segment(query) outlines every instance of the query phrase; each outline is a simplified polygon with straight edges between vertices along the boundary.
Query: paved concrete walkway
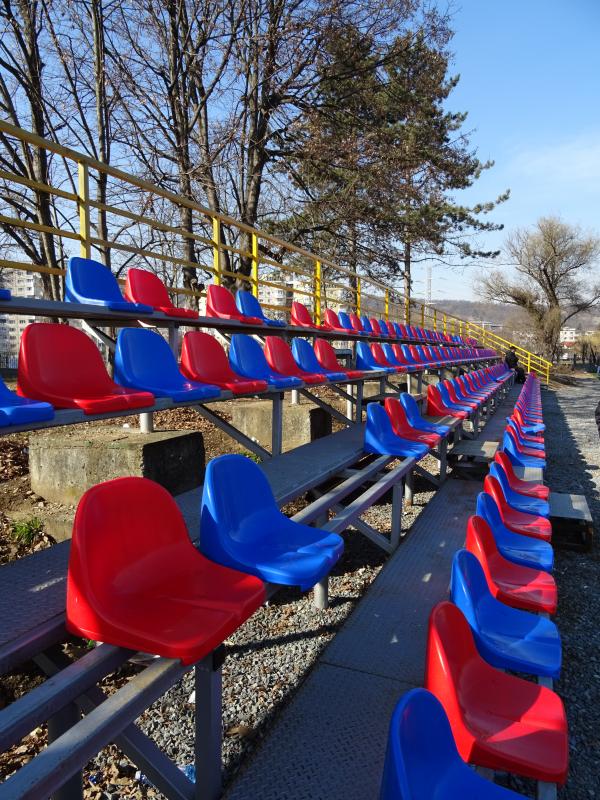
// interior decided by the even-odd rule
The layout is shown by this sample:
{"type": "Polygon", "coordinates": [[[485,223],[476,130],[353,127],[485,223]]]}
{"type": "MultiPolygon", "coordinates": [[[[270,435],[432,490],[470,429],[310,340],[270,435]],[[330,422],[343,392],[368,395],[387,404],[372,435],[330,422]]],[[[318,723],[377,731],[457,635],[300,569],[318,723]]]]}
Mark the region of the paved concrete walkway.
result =
{"type": "MultiPolygon", "coordinates": [[[[476,497],[482,486],[481,482],[449,479],[436,494],[415,522],[404,542],[389,560],[340,632],[326,649],[297,695],[279,717],[260,748],[241,772],[225,795],[228,800],[246,800],[259,797],[263,800],[362,800],[378,797],[389,719],[397,700],[410,688],[422,685],[428,619],[431,608],[447,596],[452,558],[455,551],[463,545],[467,519],[474,512],[476,497]]],[[[513,388],[488,425],[505,417],[514,404],[521,386],[513,388]]],[[[480,441],[488,438],[485,427],[479,434],[480,441]]]]}

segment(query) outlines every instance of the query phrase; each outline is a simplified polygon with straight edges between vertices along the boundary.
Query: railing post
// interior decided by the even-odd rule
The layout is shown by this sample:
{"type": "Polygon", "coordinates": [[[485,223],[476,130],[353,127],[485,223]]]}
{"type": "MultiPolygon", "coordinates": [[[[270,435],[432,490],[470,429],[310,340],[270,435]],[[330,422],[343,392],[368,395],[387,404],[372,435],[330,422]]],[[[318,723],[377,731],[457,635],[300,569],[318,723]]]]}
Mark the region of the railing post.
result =
{"type": "Polygon", "coordinates": [[[214,278],[213,278],[215,285],[221,285],[221,233],[220,220],[214,216],[212,219],[213,231],[213,260],[214,278]]]}
{"type": "Polygon", "coordinates": [[[443,333],[446,334],[447,334],[447,315],[445,314],[443,314],[443,333]]]}
{"type": "Polygon", "coordinates": [[[433,311],[433,330],[437,332],[437,309],[434,308],[433,311]]]}
{"type": "Polygon", "coordinates": [[[421,327],[424,328],[425,324],[425,308],[424,304],[421,304],[421,327]]]}
{"type": "Polygon", "coordinates": [[[356,285],[356,313],[360,318],[361,312],[361,280],[359,276],[357,276],[356,285]]]}
{"type": "Polygon", "coordinates": [[[258,298],[259,274],[259,261],[258,254],[259,256],[258,238],[257,234],[253,232],[251,236],[252,242],[252,283],[251,290],[253,295],[258,298]]]}
{"type": "Polygon", "coordinates": [[[90,227],[89,204],[89,173],[87,163],[79,161],[78,164],[78,187],[77,200],[79,215],[80,241],[80,256],[84,258],[90,258],[91,254],[90,227]]]}
{"type": "Polygon", "coordinates": [[[322,292],[322,267],[320,261],[316,259],[314,273],[315,288],[314,307],[315,321],[318,325],[321,323],[322,305],[321,306],[322,292]]]}
{"type": "Polygon", "coordinates": [[[405,307],[405,323],[406,325],[410,325],[411,321],[410,302],[410,298],[405,296],[405,301],[404,299],[405,307]]]}
{"type": "Polygon", "coordinates": [[[527,373],[531,372],[531,354],[529,351],[527,354],[527,373]]]}
{"type": "Polygon", "coordinates": [[[385,312],[385,320],[388,321],[389,319],[389,289],[385,289],[385,306],[384,308],[385,312]]]}

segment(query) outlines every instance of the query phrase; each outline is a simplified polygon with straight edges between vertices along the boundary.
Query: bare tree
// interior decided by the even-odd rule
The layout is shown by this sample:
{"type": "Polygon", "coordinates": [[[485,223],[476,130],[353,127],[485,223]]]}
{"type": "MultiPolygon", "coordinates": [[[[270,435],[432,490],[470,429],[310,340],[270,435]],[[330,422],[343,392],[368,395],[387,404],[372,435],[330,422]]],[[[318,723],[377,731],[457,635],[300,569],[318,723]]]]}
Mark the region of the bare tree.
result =
{"type": "Polygon", "coordinates": [[[507,240],[505,248],[507,254],[514,264],[515,279],[500,270],[494,270],[480,282],[480,292],[486,299],[513,304],[524,309],[535,326],[546,355],[551,358],[557,358],[560,329],[566,322],[579,313],[600,303],[600,282],[594,268],[600,255],[600,238],[583,232],[579,227],[566,223],[555,217],[539,218],[531,230],[521,229],[514,232],[507,240]]]}
{"type": "MultiPolygon", "coordinates": [[[[14,125],[28,128],[43,138],[47,133],[43,79],[44,63],[39,49],[42,30],[40,6],[37,0],[2,0],[0,7],[0,111],[14,125]]],[[[0,188],[0,201],[20,218],[39,228],[24,228],[2,223],[4,238],[3,247],[9,251],[14,247],[26,254],[33,264],[55,268],[59,266],[54,237],[48,229],[55,227],[55,217],[50,194],[37,186],[51,184],[49,156],[43,148],[32,147],[25,143],[17,144],[6,135],[0,134],[0,164],[4,170],[14,173],[24,180],[19,184],[4,182],[0,188]]],[[[50,299],[57,300],[61,298],[61,283],[58,275],[42,273],[43,292],[50,299]]]]}

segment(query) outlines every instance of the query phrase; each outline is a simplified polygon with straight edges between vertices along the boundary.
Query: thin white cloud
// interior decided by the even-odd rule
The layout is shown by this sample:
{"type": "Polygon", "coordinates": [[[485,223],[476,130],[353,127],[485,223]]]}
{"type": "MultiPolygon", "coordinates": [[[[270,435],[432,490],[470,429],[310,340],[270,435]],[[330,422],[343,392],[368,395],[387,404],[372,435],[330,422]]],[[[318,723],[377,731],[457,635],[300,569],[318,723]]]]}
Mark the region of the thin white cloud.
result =
{"type": "Polygon", "coordinates": [[[600,179],[600,132],[582,134],[557,143],[534,148],[525,148],[514,155],[509,168],[510,172],[526,178],[540,180],[541,183],[586,184],[597,183],[600,179]]]}

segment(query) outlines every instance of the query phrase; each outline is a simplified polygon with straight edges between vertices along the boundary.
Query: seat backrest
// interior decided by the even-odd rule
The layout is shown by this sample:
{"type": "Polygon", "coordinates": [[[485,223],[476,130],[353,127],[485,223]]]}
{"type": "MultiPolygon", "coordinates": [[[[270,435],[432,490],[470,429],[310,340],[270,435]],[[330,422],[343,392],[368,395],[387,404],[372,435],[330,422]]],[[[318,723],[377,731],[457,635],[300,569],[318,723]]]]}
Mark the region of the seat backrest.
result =
{"type": "Polygon", "coordinates": [[[230,365],[232,369],[242,375],[261,378],[270,371],[269,367],[262,349],[256,340],[250,336],[245,334],[233,334],[230,341],[229,358],[230,365]]]}
{"type": "Polygon", "coordinates": [[[237,309],[234,298],[230,291],[224,287],[216,284],[210,284],[207,290],[207,301],[206,306],[207,314],[211,316],[211,313],[231,315],[238,318],[240,313],[237,309]]]}
{"type": "Polygon", "coordinates": [[[142,303],[157,308],[174,307],[166,287],[157,275],[146,270],[135,268],[129,268],[126,279],[126,283],[124,292],[126,299],[131,302],[142,303]]]}
{"type": "Polygon", "coordinates": [[[347,329],[352,330],[353,326],[350,318],[348,314],[341,310],[338,314],[338,318],[341,326],[347,329]]]}
{"type": "Polygon", "coordinates": [[[373,333],[374,332],[369,319],[367,316],[362,316],[361,319],[362,328],[369,333],[373,333]]]}
{"type": "Polygon", "coordinates": [[[244,290],[239,289],[236,294],[235,299],[236,307],[243,316],[257,317],[265,320],[265,315],[257,298],[249,292],[244,290]]]}
{"type": "Polygon", "coordinates": [[[492,475],[488,473],[485,477],[484,482],[484,492],[485,492],[493,497],[502,515],[503,510],[507,503],[502,487],[498,480],[492,475]]]}
{"type": "Polygon", "coordinates": [[[298,301],[293,301],[291,309],[291,324],[303,327],[309,327],[314,328],[315,324],[306,306],[298,301]]]}
{"type": "Polygon", "coordinates": [[[226,353],[217,339],[213,336],[203,331],[188,331],[183,337],[181,355],[181,371],[189,378],[209,383],[226,381],[236,376],[230,367],[226,353]]]}
{"type": "Polygon", "coordinates": [[[315,352],[310,344],[307,340],[295,337],[292,341],[292,352],[295,360],[299,367],[305,371],[318,373],[323,371],[317,359],[315,352]]]}
{"type": "Polygon", "coordinates": [[[358,341],[356,344],[356,348],[357,366],[360,362],[365,368],[372,368],[378,366],[369,345],[366,341],[358,341]]]}
{"type": "Polygon", "coordinates": [[[260,517],[265,519],[272,514],[280,514],[267,479],[260,467],[249,459],[241,455],[225,455],[212,459],[207,466],[202,499],[200,544],[203,553],[217,562],[228,561],[227,555],[235,550],[236,545],[247,545],[269,536],[269,526],[260,523],[260,517]]]}
{"type": "Polygon", "coordinates": [[[486,521],[492,531],[507,530],[504,525],[498,505],[493,496],[486,492],[482,492],[477,496],[476,509],[476,515],[486,521]]]}
{"type": "Polygon", "coordinates": [[[68,262],[67,273],[65,281],[65,288],[67,299],[85,302],[85,300],[114,301],[120,302],[124,300],[116,278],[108,267],[96,260],[79,257],[71,257],[68,262]]]}
{"type": "Polygon", "coordinates": [[[296,375],[299,370],[298,366],[295,361],[289,345],[282,338],[274,336],[269,336],[265,338],[264,354],[268,363],[272,369],[284,375],[296,375]]]}
{"type": "Polygon", "coordinates": [[[119,332],[116,343],[114,372],[115,380],[122,385],[135,387],[139,381],[139,386],[179,384],[183,381],[176,359],[167,342],[160,333],[146,328],[122,328],[119,332]]]}
{"type": "Polygon", "coordinates": [[[367,420],[366,425],[371,435],[381,440],[395,436],[390,419],[384,407],[375,402],[367,404],[367,420]]]}
{"type": "Polygon", "coordinates": [[[380,800],[424,800],[435,797],[442,778],[453,763],[460,761],[448,719],[441,704],[433,694],[425,689],[417,688],[409,691],[398,702],[391,719],[380,796],[380,800]]]}
{"type": "Polygon", "coordinates": [[[110,610],[113,617],[119,613],[119,606],[138,594],[169,579],[167,566],[174,558],[185,559],[194,550],[179,508],[167,490],[149,479],[137,477],[123,477],[95,485],[84,494],[79,503],[74,522],[67,585],[67,616],[77,625],[84,628],[82,614],[93,613],[94,608],[110,610]],[[81,609],[81,597],[86,601],[81,609]]]}
{"type": "MultiPolygon", "coordinates": [[[[460,724],[464,721],[463,693],[468,687],[468,680],[465,680],[465,673],[470,666],[480,667],[483,662],[477,651],[469,624],[462,611],[451,602],[443,601],[433,608],[429,621],[425,678],[425,685],[441,702],[454,728],[456,721],[460,724]]],[[[476,675],[469,668],[468,673],[471,680],[475,679],[476,675]]]]}
{"type": "Polygon", "coordinates": [[[468,549],[460,549],[454,555],[451,572],[450,593],[451,600],[462,612],[469,623],[472,629],[479,630],[485,605],[490,606],[490,601],[494,600],[489,590],[485,573],[481,564],[476,555],[468,549]]]}
{"type": "Polygon", "coordinates": [[[397,359],[392,346],[390,343],[383,343],[382,348],[387,362],[394,366],[398,366],[399,364],[398,359],[397,359]]]}
{"type": "Polygon", "coordinates": [[[371,343],[371,351],[374,359],[376,363],[382,366],[390,366],[385,356],[384,352],[380,343],[371,343]]]}
{"type": "Polygon", "coordinates": [[[414,397],[406,392],[404,392],[399,395],[399,401],[404,409],[407,418],[410,424],[414,427],[419,427],[419,424],[423,422],[418,405],[414,397]]]}
{"type": "Polygon", "coordinates": [[[387,328],[388,334],[392,337],[396,337],[396,332],[393,325],[391,321],[387,320],[388,321],[384,321],[387,328]]]}
{"type": "Polygon", "coordinates": [[[385,399],[384,406],[386,412],[391,422],[393,430],[399,434],[397,435],[402,435],[402,431],[408,431],[411,427],[404,409],[398,398],[393,397],[389,397],[385,399]]]}
{"type": "Polygon", "coordinates": [[[319,363],[325,369],[331,371],[339,371],[340,367],[334,349],[330,343],[323,339],[316,339],[314,343],[314,350],[319,363]]]}
{"type": "Polygon", "coordinates": [[[493,460],[498,464],[501,465],[505,473],[509,477],[514,480],[517,477],[512,463],[510,459],[506,453],[501,450],[497,450],[493,460]]]}
{"type": "Polygon", "coordinates": [[[354,311],[349,314],[349,318],[353,329],[357,331],[362,331],[364,330],[360,319],[354,311]]]}
{"type": "Polygon", "coordinates": [[[337,313],[332,309],[326,308],[324,314],[324,319],[326,324],[335,329],[343,327],[340,322],[337,313]]]}
{"type": "Polygon", "coordinates": [[[377,319],[373,317],[369,319],[371,326],[372,330],[376,335],[381,336],[382,334],[379,323],[377,319]]]}
{"type": "Polygon", "coordinates": [[[113,393],[114,385],[107,371],[99,351],[94,342],[83,331],[67,325],[47,323],[32,323],[25,328],[21,338],[18,368],[18,380],[19,394],[35,399],[45,399],[47,393],[73,398],[113,393]]]}

